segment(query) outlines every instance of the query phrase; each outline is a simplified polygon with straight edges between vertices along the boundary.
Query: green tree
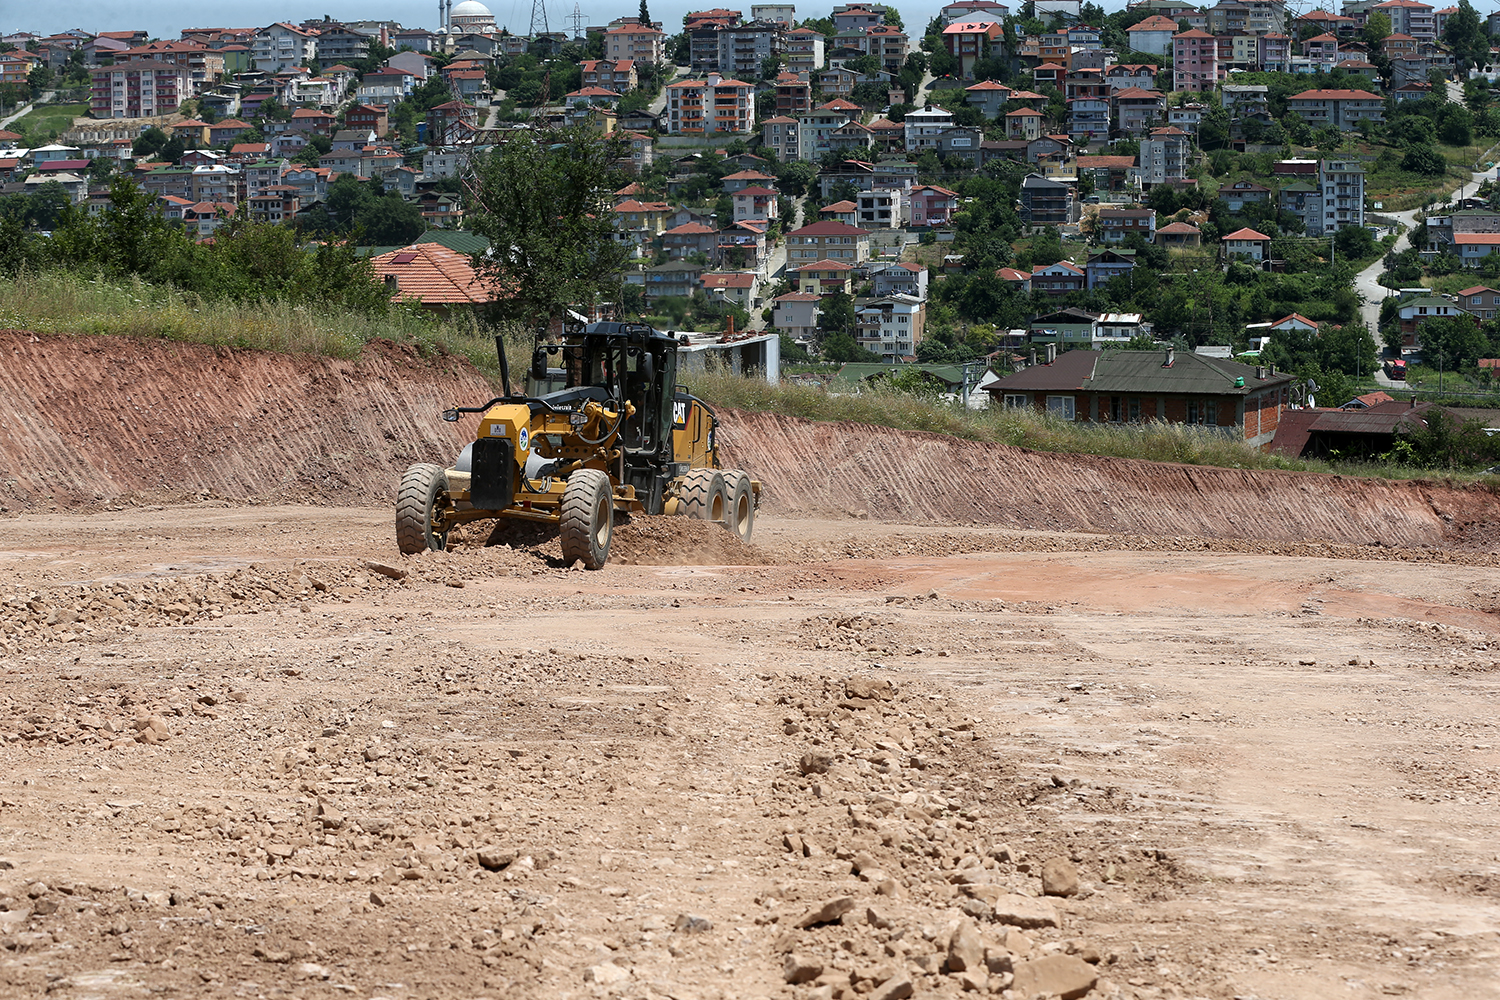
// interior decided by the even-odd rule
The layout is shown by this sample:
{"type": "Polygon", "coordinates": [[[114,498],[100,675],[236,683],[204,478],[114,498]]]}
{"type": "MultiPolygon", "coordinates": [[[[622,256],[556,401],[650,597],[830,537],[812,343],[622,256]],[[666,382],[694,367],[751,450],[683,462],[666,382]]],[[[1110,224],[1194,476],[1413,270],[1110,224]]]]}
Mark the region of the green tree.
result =
{"type": "Polygon", "coordinates": [[[1407,171],[1433,177],[1441,176],[1446,173],[1447,165],[1440,152],[1430,144],[1412,145],[1401,160],[1401,169],[1407,171]]]}
{"type": "Polygon", "coordinates": [[[384,246],[401,246],[415,241],[427,228],[426,222],[418,206],[404,200],[395,191],[370,199],[355,215],[355,227],[362,231],[366,242],[371,245],[384,246]]]}
{"type": "Polygon", "coordinates": [[[1336,232],[1333,239],[1336,249],[1340,256],[1346,259],[1361,259],[1375,256],[1379,251],[1379,245],[1370,231],[1363,226],[1345,226],[1336,232]]]}
{"type": "Polygon", "coordinates": [[[1381,44],[1392,32],[1392,25],[1389,15],[1381,11],[1370,11],[1367,16],[1365,25],[1361,33],[1361,38],[1372,51],[1379,50],[1381,44]]]}
{"type": "Polygon", "coordinates": [[[856,326],[856,313],[852,298],[847,293],[836,292],[822,298],[818,304],[819,315],[817,328],[825,333],[850,333],[856,326]]]}
{"type": "Polygon", "coordinates": [[[1446,104],[1441,113],[1440,123],[1437,134],[1439,139],[1448,145],[1464,147],[1473,144],[1473,115],[1467,108],[1456,104],[1446,104]]]}
{"type": "Polygon", "coordinates": [[[1491,40],[1485,28],[1485,24],[1468,0],[1460,0],[1456,11],[1448,15],[1441,39],[1448,44],[1455,58],[1456,68],[1461,79],[1467,79],[1469,68],[1483,65],[1488,62],[1491,40]]]}
{"type": "Polygon", "coordinates": [[[540,323],[572,305],[592,306],[597,299],[617,292],[629,249],[615,239],[611,194],[623,185],[624,177],[617,165],[625,152],[617,141],[576,128],[515,135],[474,160],[474,205],[468,217],[471,230],[490,239],[490,251],[475,260],[476,268],[509,291],[496,310],[503,318],[540,323]]]}
{"type": "Polygon", "coordinates": [[[862,362],[869,363],[882,361],[880,356],[860,346],[853,336],[847,333],[842,332],[826,335],[822,340],[820,352],[824,360],[839,363],[862,362]]]}

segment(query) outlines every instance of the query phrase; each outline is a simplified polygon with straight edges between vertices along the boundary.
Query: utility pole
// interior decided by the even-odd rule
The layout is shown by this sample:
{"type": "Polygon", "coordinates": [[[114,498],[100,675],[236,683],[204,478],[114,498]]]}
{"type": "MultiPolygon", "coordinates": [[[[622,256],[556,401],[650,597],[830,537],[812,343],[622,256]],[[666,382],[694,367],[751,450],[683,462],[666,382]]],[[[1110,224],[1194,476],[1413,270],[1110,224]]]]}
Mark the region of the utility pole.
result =
{"type": "Polygon", "coordinates": [[[530,37],[534,40],[549,32],[547,17],[544,0],[533,0],[530,24],[530,37]]]}

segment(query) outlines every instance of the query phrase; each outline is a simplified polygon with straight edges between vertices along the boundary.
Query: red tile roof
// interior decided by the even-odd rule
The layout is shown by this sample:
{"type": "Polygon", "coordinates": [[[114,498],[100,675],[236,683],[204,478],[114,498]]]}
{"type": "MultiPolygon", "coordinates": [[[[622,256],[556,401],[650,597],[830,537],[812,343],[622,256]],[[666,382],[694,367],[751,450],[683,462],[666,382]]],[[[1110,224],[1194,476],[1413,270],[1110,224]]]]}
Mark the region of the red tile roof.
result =
{"type": "Polygon", "coordinates": [[[370,263],[380,277],[395,276],[398,290],[393,299],[416,298],[425,304],[448,304],[481,303],[492,301],[499,290],[495,284],[477,277],[469,256],[435,243],[414,244],[373,258],[370,263]]]}

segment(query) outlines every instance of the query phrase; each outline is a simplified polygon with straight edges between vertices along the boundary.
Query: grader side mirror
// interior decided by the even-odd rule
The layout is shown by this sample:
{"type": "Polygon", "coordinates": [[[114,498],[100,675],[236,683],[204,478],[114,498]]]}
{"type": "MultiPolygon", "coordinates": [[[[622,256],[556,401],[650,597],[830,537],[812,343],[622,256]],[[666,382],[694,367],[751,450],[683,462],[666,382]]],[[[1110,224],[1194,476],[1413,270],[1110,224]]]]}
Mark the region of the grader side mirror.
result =
{"type": "Polygon", "coordinates": [[[538,347],[533,353],[531,363],[531,375],[533,379],[540,381],[547,379],[547,351],[543,348],[538,347]]]}
{"type": "Polygon", "coordinates": [[[655,380],[654,359],[650,352],[643,351],[640,363],[640,368],[645,385],[649,387],[653,385],[655,380]]]}

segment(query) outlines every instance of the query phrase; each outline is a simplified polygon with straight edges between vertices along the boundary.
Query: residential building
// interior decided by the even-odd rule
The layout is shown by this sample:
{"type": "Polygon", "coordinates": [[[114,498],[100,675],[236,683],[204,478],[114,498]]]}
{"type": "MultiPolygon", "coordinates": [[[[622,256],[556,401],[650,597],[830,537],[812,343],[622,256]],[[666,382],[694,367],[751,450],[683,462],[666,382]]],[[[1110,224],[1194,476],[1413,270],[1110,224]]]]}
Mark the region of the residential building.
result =
{"type": "Polygon", "coordinates": [[[1131,50],[1154,55],[1166,55],[1170,53],[1174,36],[1180,32],[1178,21],[1157,14],[1137,23],[1126,30],[1131,50]]]}
{"type": "Polygon", "coordinates": [[[926,308],[926,302],[913,296],[897,293],[856,303],[857,339],[861,346],[881,356],[883,360],[897,361],[915,357],[916,350],[923,338],[926,308]]]}
{"type": "Polygon", "coordinates": [[[1008,112],[1005,116],[1007,138],[1011,140],[1030,141],[1040,138],[1043,116],[1038,112],[1029,108],[1024,108],[1008,112]]]}
{"type": "Polygon", "coordinates": [[[1173,70],[1173,89],[1177,91],[1212,91],[1219,79],[1218,60],[1218,41],[1213,35],[1198,29],[1173,35],[1172,46],[1173,70]]]}
{"type": "Polygon", "coordinates": [[[776,77],[774,84],[776,95],[776,116],[795,116],[811,109],[811,97],[812,89],[807,77],[783,71],[776,77]]]}
{"type": "Polygon", "coordinates": [[[263,72],[275,74],[306,65],[316,59],[316,33],[285,22],[278,22],[256,31],[251,48],[255,68],[263,72]]]}
{"type": "Polygon", "coordinates": [[[835,222],[821,221],[794,230],[786,235],[788,264],[828,259],[853,264],[863,263],[869,256],[869,230],[835,222]]]}
{"type": "Polygon", "coordinates": [[[1147,134],[1151,129],[1162,126],[1165,109],[1165,95],[1157,91],[1132,87],[1114,92],[1112,100],[1117,110],[1118,127],[1123,131],[1138,136],[1147,134]]]}
{"type": "Polygon", "coordinates": [[[715,300],[729,303],[747,311],[755,308],[758,304],[759,276],[753,271],[705,272],[700,279],[702,289],[711,301],[715,300]]]}
{"type": "Polygon", "coordinates": [[[1455,303],[1445,298],[1424,295],[1401,300],[1397,308],[1403,349],[1411,349],[1419,346],[1421,325],[1430,319],[1450,319],[1461,315],[1464,311],[1455,303]]]}
{"type": "Polygon", "coordinates": [[[1148,188],[1157,184],[1169,183],[1186,178],[1191,161],[1192,149],[1189,136],[1180,129],[1170,126],[1153,130],[1140,144],[1140,175],[1142,187],[1148,188]]]}
{"type": "Polygon", "coordinates": [[[980,167],[982,160],[983,131],[973,127],[953,127],[938,133],[932,147],[944,162],[955,156],[968,162],[973,167],[980,167]]]}
{"type": "Polygon", "coordinates": [[[1156,219],[1155,212],[1148,208],[1125,208],[1119,209],[1103,208],[1098,211],[1097,227],[1101,240],[1106,244],[1121,244],[1130,234],[1138,234],[1149,242],[1154,240],[1156,228],[1156,219]]]}
{"type": "Polygon", "coordinates": [[[783,65],[785,70],[805,79],[811,79],[813,75],[825,67],[825,38],[822,33],[809,28],[797,28],[783,32],[781,38],[783,65]]]}
{"type": "Polygon", "coordinates": [[[943,41],[946,48],[958,61],[960,79],[972,79],[974,66],[979,59],[987,57],[992,46],[998,42],[1003,32],[1001,21],[978,20],[957,22],[943,29],[943,41]]]}
{"type": "Polygon", "coordinates": [[[1113,423],[1161,422],[1196,425],[1240,438],[1258,448],[1269,448],[1284,413],[1290,408],[1289,388],[1295,376],[1245,365],[1229,360],[1188,353],[1178,354],[1170,349],[1149,351],[1116,350],[1110,351],[1076,350],[1060,352],[1051,363],[1034,365],[985,386],[993,401],[1009,408],[1035,409],[1065,420],[1113,423]]]}
{"type": "Polygon", "coordinates": [[[1230,259],[1243,258],[1255,263],[1259,263],[1270,258],[1270,237],[1248,228],[1242,228],[1223,237],[1222,241],[1226,256],[1230,259]]]}
{"type": "Polygon", "coordinates": [[[795,5],[790,3],[765,3],[751,5],[751,20],[776,22],[789,27],[795,22],[795,5]]]}
{"type": "Polygon", "coordinates": [[[800,343],[812,343],[817,337],[817,325],[820,312],[817,305],[822,296],[815,292],[799,292],[785,293],[773,300],[772,324],[778,332],[783,333],[800,343]]]}
{"type": "Polygon", "coordinates": [[[189,70],[177,64],[154,60],[131,60],[91,71],[90,115],[95,118],[137,118],[167,115],[176,111],[180,102],[191,94],[189,70]]]}
{"type": "Polygon", "coordinates": [[[750,80],[760,79],[763,61],[779,53],[782,27],[778,24],[763,22],[750,23],[721,27],[717,33],[718,55],[718,71],[727,76],[735,76],[750,80]]]}
{"type": "Polygon", "coordinates": [[[779,219],[778,192],[765,187],[753,186],[740,189],[733,194],[733,218],[734,222],[759,220],[770,222],[779,219]]]}
{"type": "Polygon", "coordinates": [[[1165,248],[1195,248],[1201,246],[1201,231],[1197,227],[1185,222],[1173,222],[1157,230],[1156,241],[1159,245],[1165,248]]]}
{"type": "Polygon", "coordinates": [[[797,278],[796,288],[801,292],[822,295],[841,293],[849,295],[852,285],[853,265],[833,260],[822,260],[794,268],[797,278]]]}
{"type": "Polygon", "coordinates": [[[1500,314],[1500,291],[1483,285],[1478,285],[1463,290],[1457,293],[1457,304],[1462,310],[1480,321],[1488,321],[1500,314]]]}
{"type": "Polygon", "coordinates": [[[1390,18],[1392,32],[1405,34],[1417,39],[1432,42],[1438,39],[1433,6],[1413,0],[1387,0],[1373,6],[1372,10],[1384,13],[1390,18]]]}
{"type": "Polygon", "coordinates": [[[355,96],[357,103],[368,104],[373,103],[392,104],[397,103],[409,97],[415,87],[416,79],[411,73],[398,69],[386,68],[365,74],[356,89],[355,96]]]}
{"type": "Polygon", "coordinates": [[[775,181],[774,176],[755,170],[743,170],[724,176],[721,180],[721,187],[725,193],[730,194],[752,187],[762,187],[775,181]]]}
{"type": "Polygon", "coordinates": [[[1011,88],[990,79],[965,88],[966,103],[975,108],[987,119],[993,119],[999,116],[1002,106],[1009,101],[1013,92],[1011,88]]]}
{"type": "Polygon", "coordinates": [[[869,230],[899,228],[905,224],[902,190],[898,189],[875,189],[858,193],[856,200],[859,227],[869,230]]]}
{"type": "MultiPolygon", "coordinates": [[[[1328,126],[1344,131],[1353,130],[1360,121],[1383,122],[1384,100],[1376,95],[1363,90],[1324,89],[1305,91],[1289,98],[1287,102],[1287,110],[1296,112],[1314,128],[1328,126]]],[[[1389,0],[1402,3],[1412,0],[1389,0]]]]}
{"type": "Polygon", "coordinates": [[[718,231],[712,227],[701,223],[689,222],[667,230],[661,234],[661,244],[664,254],[671,260],[681,259],[696,253],[700,253],[707,257],[711,256],[718,244],[718,231]]]}
{"type": "Polygon", "coordinates": [[[579,64],[582,71],[582,82],[585,87],[596,86],[621,93],[638,87],[638,74],[633,60],[585,60],[579,64]]]}
{"type": "Polygon", "coordinates": [[[1250,180],[1241,180],[1220,188],[1219,197],[1223,198],[1231,211],[1240,212],[1248,205],[1264,205],[1269,203],[1271,190],[1250,180]]]}
{"type": "Polygon", "coordinates": [[[1086,288],[1092,290],[1101,288],[1111,280],[1118,277],[1130,277],[1135,266],[1134,256],[1136,251],[1106,249],[1091,253],[1085,265],[1086,288]]]}
{"type": "MultiPolygon", "coordinates": [[[[377,137],[383,138],[388,134],[389,128],[388,106],[379,104],[357,104],[345,110],[345,127],[349,129],[367,129],[374,132],[377,137]]],[[[219,140],[215,138],[216,145],[219,140]]]]}
{"type": "Polygon", "coordinates": [[[650,25],[641,24],[637,18],[622,19],[622,23],[613,24],[604,34],[604,56],[614,61],[631,60],[639,63],[660,64],[665,61],[665,35],[661,30],[650,25]]]}
{"type": "Polygon", "coordinates": [[[917,263],[903,262],[881,265],[871,265],[870,277],[875,296],[886,296],[894,294],[903,294],[923,301],[928,297],[929,273],[925,265],[917,263]]]}
{"type": "Polygon", "coordinates": [[[908,152],[920,152],[926,149],[935,148],[937,135],[952,127],[954,119],[953,113],[944,109],[932,106],[923,109],[911,111],[906,116],[903,123],[904,129],[905,147],[908,152]]]}
{"type": "Polygon", "coordinates": [[[1076,203],[1073,187],[1063,181],[1032,173],[1023,178],[1020,191],[1021,209],[1020,213],[1023,223],[1029,227],[1058,226],[1078,221],[1080,208],[1076,203]]]}
{"type": "Polygon", "coordinates": [[[961,21],[990,20],[1001,22],[1010,14],[1010,8],[997,0],[955,0],[941,8],[939,15],[944,26],[961,21]]]}
{"type": "Polygon", "coordinates": [[[639,272],[626,272],[625,281],[629,283],[643,285],[645,304],[653,307],[660,299],[669,297],[690,298],[693,292],[700,288],[701,276],[707,268],[681,260],[664,264],[645,268],[639,272]]]}
{"type": "Polygon", "coordinates": [[[1363,226],[1365,222],[1364,169],[1359,160],[1322,160],[1319,166],[1319,189],[1322,211],[1321,227],[1315,233],[1312,226],[1308,225],[1308,236],[1331,233],[1346,226],[1363,226]]]}
{"type": "Polygon", "coordinates": [[[371,39],[368,35],[350,30],[338,23],[319,25],[314,41],[314,50],[319,64],[328,65],[362,60],[368,57],[371,39]]]}
{"type": "Polygon", "coordinates": [[[1487,233],[1471,232],[1469,233],[1454,233],[1453,241],[1459,258],[1465,267],[1478,267],[1486,257],[1500,249],[1500,233],[1487,233]]]}
{"type": "MultiPolygon", "coordinates": [[[[851,120],[851,114],[836,101],[831,101],[798,116],[797,157],[804,160],[816,161],[833,148],[831,142],[832,134],[851,120]]],[[[858,120],[858,105],[850,105],[856,109],[852,119],[858,120]]],[[[846,106],[851,102],[843,102],[846,106]]]]}
{"type": "Polygon", "coordinates": [[[914,226],[947,226],[958,206],[958,195],[955,191],[934,185],[922,185],[911,188],[909,196],[909,223],[914,226]]]}
{"type": "Polygon", "coordinates": [[[754,113],[751,85],[738,80],[723,78],[717,74],[709,74],[706,80],[688,80],[676,82],[667,86],[668,133],[676,135],[737,134],[748,133],[754,113]]]}
{"type": "Polygon", "coordinates": [[[844,200],[822,207],[818,213],[820,220],[840,222],[853,226],[858,223],[858,206],[854,201],[844,200]]]}
{"type": "Polygon", "coordinates": [[[300,207],[299,192],[295,186],[273,185],[247,197],[250,217],[258,221],[277,224],[289,221],[294,218],[300,207]]]}
{"type": "Polygon", "coordinates": [[[1029,326],[1029,339],[1033,344],[1052,345],[1057,349],[1091,346],[1095,337],[1097,318],[1095,314],[1073,307],[1063,309],[1034,317],[1029,326]]]}
{"type": "Polygon", "coordinates": [[[1069,110],[1069,136],[1076,145],[1083,146],[1096,139],[1107,139],[1110,131],[1110,104],[1107,98],[1101,97],[1075,98],[1067,102],[1069,110]]]}
{"type": "Polygon", "coordinates": [[[1046,266],[1033,269],[1031,277],[1033,293],[1045,293],[1055,297],[1085,289],[1087,280],[1085,270],[1066,260],[1062,260],[1046,266]]]}
{"type": "Polygon", "coordinates": [[[799,159],[799,124],[797,119],[791,117],[778,115],[764,120],[762,124],[762,144],[769,149],[778,161],[785,161],[799,159]]]}

